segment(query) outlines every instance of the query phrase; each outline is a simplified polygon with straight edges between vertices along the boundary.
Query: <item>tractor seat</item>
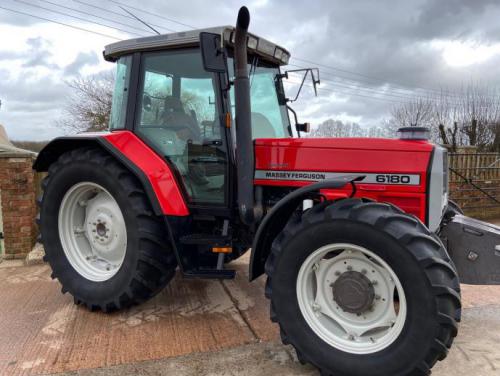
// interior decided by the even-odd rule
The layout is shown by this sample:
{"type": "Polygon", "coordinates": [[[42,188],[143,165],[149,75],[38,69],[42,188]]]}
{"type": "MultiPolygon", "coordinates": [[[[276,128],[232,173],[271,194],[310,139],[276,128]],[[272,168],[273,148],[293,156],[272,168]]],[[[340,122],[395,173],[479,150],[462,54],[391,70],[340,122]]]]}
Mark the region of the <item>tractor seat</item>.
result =
{"type": "Polygon", "coordinates": [[[193,117],[186,114],[182,103],[180,99],[172,96],[167,96],[164,101],[164,110],[161,116],[162,121],[165,126],[174,128],[180,138],[185,139],[193,139],[198,142],[201,138],[201,132],[198,124],[193,117]]]}

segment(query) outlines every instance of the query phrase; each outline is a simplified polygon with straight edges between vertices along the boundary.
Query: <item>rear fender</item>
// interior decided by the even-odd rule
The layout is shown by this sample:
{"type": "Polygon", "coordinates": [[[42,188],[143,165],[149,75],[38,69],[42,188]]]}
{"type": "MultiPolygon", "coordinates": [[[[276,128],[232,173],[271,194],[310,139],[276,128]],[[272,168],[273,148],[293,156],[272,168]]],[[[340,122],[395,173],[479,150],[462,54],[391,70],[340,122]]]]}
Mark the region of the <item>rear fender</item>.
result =
{"type": "Polygon", "coordinates": [[[283,229],[287,222],[286,218],[290,218],[293,213],[303,201],[322,190],[329,189],[340,189],[345,187],[346,185],[351,184],[353,188],[352,197],[355,192],[355,187],[354,182],[361,180],[365,176],[348,175],[333,179],[326,180],[297,189],[287,195],[276,204],[273,207],[264,218],[258,228],[253,242],[251,254],[251,259],[249,267],[249,276],[250,282],[264,273],[265,263],[270,253],[272,243],[276,237],[283,229]]]}
{"type": "Polygon", "coordinates": [[[114,157],[132,173],[136,176],[141,183],[156,215],[185,216],[189,214],[184,198],[172,171],[166,162],[131,132],[125,131],[116,132],[89,133],[73,136],[56,138],[47,145],[39,154],[32,167],[38,172],[48,171],[49,167],[64,153],[82,147],[94,147],[102,149],[114,157]]]}

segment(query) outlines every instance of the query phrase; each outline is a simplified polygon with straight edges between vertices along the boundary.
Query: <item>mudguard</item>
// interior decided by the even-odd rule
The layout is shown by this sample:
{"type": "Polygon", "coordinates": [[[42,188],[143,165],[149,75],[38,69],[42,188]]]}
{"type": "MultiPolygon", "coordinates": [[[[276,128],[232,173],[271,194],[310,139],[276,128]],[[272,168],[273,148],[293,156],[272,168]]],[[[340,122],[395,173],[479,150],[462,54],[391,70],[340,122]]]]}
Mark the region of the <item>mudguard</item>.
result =
{"type": "Polygon", "coordinates": [[[286,224],[283,218],[290,218],[292,214],[303,201],[315,193],[319,193],[320,190],[340,189],[351,183],[353,190],[351,197],[355,194],[356,188],[354,182],[364,179],[364,175],[347,175],[345,176],[326,180],[297,189],[287,195],[274,205],[264,218],[260,224],[255,235],[252,247],[249,269],[249,276],[250,282],[264,273],[264,267],[271,248],[272,243],[277,235],[282,231],[286,224]]]}
{"type": "Polygon", "coordinates": [[[190,214],[178,183],[170,166],[148,146],[133,133],[129,131],[116,131],[112,132],[84,133],[74,136],[56,138],[47,145],[39,154],[32,167],[37,171],[48,171],[49,167],[65,152],[83,147],[99,147],[106,151],[113,156],[134,174],[142,184],[149,199],[156,215],[185,216],[190,214]]]}

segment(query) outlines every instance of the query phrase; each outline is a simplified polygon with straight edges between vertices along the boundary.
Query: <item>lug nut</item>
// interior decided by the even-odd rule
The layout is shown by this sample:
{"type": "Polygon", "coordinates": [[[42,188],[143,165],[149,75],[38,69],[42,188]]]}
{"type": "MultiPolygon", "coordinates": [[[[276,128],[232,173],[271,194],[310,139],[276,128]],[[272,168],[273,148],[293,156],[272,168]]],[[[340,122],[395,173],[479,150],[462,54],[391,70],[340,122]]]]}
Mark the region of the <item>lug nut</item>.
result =
{"type": "Polygon", "coordinates": [[[467,259],[471,261],[475,261],[477,260],[479,256],[476,252],[472,251],[469,251],[468,256],[467,254],[467,259]]]}
{"type": "Polygon", "coordinates": [[[348,265],[350,266],[347,266],[347,270],[350,271],[351,271],[353,270],[352,266],[348,265]]]}
{"type": "Polygon", "coordinates": [[[335,274],[335,276],[340,276],[341,274],[341,272],[340,271],[336,271],[335,274]]]}
{"type": "Polygon", "coordinates": [[[367,273],[367,270],[366,269],[362,269],[361,273],[364,275],[368,274],[367,273]]]}
{"type": "Polygon", "coordinates": [[[376,280],[372,280],[371,282],[373,286],[378,285],[378,281],[376,280]]]}

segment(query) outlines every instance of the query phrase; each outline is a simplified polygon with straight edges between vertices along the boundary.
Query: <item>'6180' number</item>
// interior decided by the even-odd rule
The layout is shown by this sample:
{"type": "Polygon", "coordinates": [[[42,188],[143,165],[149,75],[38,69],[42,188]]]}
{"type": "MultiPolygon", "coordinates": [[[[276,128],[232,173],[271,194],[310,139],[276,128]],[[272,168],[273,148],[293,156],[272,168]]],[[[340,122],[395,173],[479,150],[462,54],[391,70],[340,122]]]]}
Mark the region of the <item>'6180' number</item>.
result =
{"type": "Polygon", "coordinates": [[[406,175],[397,175],[388,174],[384,175],[376,175],[376,183],[395,184],[410,184],[411,179],[410,176],[406,175]]]}

